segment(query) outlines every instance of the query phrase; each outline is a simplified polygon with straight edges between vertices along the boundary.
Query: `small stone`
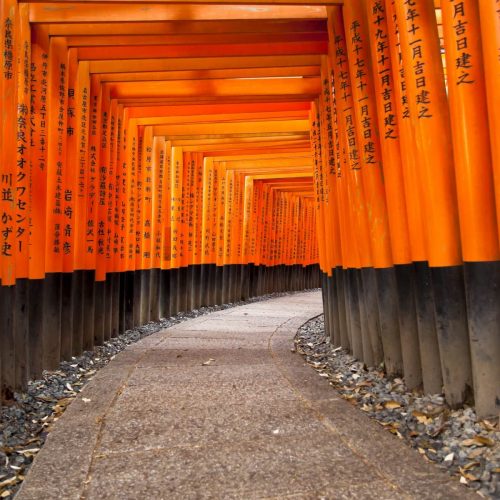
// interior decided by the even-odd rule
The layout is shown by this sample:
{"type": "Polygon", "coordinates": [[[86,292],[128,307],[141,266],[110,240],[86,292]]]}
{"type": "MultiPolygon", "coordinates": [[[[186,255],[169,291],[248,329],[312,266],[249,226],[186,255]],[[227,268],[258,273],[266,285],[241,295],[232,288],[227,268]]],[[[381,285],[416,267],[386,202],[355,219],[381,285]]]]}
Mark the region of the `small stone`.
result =
{"type": "Polygon", "coordinates": [[[489,482],[491,478],[491,472],[490,472],[487,470],[486,470],[482,473],[481,477],[481,481],[485,482],[489,482]]]}

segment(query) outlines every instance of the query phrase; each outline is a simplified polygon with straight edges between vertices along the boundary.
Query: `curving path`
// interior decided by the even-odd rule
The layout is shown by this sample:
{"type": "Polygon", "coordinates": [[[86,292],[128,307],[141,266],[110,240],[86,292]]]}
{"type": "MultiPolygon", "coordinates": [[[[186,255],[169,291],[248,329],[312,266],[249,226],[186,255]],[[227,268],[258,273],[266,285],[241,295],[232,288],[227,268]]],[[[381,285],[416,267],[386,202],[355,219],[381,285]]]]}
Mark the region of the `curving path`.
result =
{"type": "Polygon", "coordinates": [[[304,364],[300,356],[291,352],[295,331],[306,321],[322,312],[321,292],[308,292],[238,307],[188,321],[153,335],[130,347],[99,372],[58,422],[32,468],[16,500],[75,499],[180,499],[325,498],[436,499],[469,498],[468,491],[422,460],[416,453],[338,397],[325,380],[304,364]]]}

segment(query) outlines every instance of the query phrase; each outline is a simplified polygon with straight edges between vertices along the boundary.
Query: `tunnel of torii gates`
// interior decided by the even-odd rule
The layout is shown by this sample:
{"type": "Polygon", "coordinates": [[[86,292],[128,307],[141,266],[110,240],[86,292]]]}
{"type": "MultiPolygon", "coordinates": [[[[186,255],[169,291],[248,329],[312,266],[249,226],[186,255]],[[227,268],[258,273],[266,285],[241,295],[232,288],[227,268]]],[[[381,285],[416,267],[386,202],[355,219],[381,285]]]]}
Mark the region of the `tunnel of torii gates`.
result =
{"type": "Polygon", "coordinates": [[[474,401],[480,416],[498,414],[500,377],[500,0],[310,0],[307,6],[300,0],[215,3],[199,0],[196,4],[141,0],[25,2],[0,0],[1,19],[0,226],[1,271],[0,304],[1,393],[4,401],[45,370],[128,329],[177,312],[273,292],[322,286],[328,333],[333,344],[347,348],[368,366],[381,366],[389,376],[404,375],[408,388],[444,394],[451,407],[474,401]]]}

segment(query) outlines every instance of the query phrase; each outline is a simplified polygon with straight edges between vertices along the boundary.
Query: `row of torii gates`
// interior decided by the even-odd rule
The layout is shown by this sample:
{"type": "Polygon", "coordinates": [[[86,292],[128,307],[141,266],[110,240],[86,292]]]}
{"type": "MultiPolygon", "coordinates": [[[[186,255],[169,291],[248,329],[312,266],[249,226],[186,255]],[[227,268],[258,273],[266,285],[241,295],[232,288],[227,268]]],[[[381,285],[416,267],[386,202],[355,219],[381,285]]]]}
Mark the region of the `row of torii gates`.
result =
{"type": "Polygon", "coordinates": [[[301,0],[211,2],[127,1],[32,1],[1,0],[0,245],[1,388],[4,401],[45,370],[130,328],[183,310],[277,291],[322,286],[328,332],[334,345],[342,345],[370,367],[382,364],[389,375],[404,375],[408,387],[444,394],[452,407],[473,400],[481,416],[498,413],[500,401],[500,4],[497,0],[310,0],[306,6],[301,0]]]}

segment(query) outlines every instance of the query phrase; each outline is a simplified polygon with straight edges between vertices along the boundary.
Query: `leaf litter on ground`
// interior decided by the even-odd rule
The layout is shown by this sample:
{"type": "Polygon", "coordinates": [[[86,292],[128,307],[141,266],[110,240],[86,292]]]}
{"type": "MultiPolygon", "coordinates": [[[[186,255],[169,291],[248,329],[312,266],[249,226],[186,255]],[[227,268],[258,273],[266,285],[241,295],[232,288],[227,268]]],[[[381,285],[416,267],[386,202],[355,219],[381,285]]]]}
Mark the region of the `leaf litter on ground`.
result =
{"type": "Polygon", "coordinates": [[[479,420],[471,406],[454,410],[448,407],[442,394],[426,395],[418,390],[411,391],[406,388],[403,378],[387,378],[382,366],[368,368],[351,355],[346,349],[333,345],[325,335],[323,315],[308,322],[299,329],[292,350],[304,356],[307,363],[318,372],[321,377],[328,377],[330,385],[348,402],[360,408],[364,414],[374,419],[384,428],[417,450],[424,459],[437,465],[485,498],[500,498],[500,429],[498,419],[479,420]]]}

